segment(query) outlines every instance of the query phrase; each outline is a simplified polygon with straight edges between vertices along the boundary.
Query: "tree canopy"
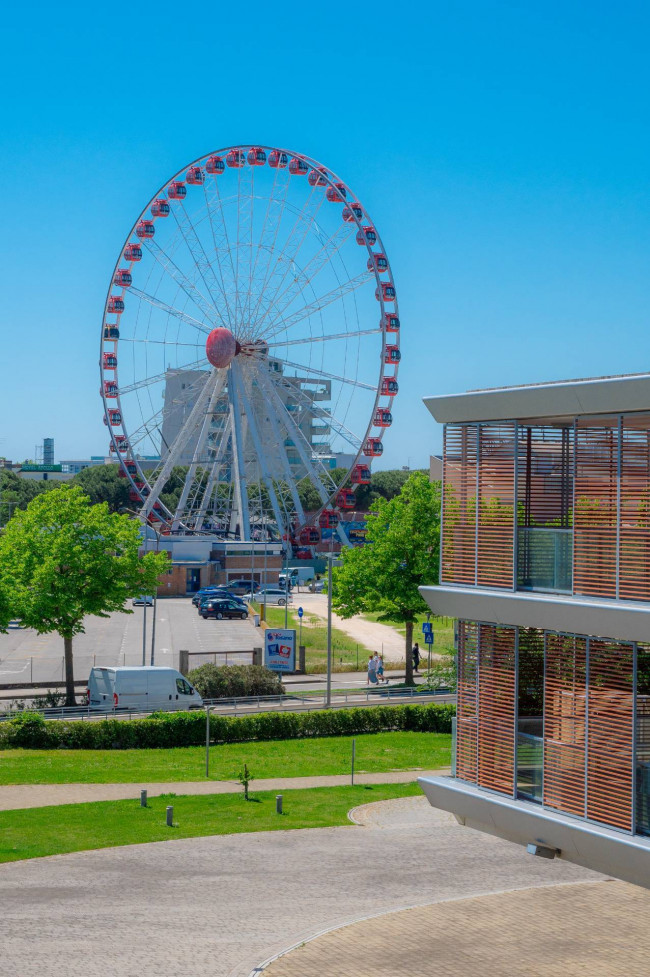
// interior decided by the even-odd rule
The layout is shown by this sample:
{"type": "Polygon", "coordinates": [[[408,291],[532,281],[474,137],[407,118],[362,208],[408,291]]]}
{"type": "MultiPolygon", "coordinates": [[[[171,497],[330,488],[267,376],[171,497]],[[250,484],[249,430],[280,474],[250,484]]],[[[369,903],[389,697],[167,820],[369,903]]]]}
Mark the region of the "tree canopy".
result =
{"type": "Polygon", "coordinates": [[[148,553],[141,559],[138,552],[142,542],[139,523],[126,516],[111,513],[106,502],[94,506],[79,486],[62,485],[33,499],[26,509],[17,511],[0,537],[0,594],[5,593],[10,613],[40,634],[56,632],[64,639],[66,671],[66,701],[74,704],[74,683],[72,649],[72,637],[84,631],[84,617],[89,614],[106,618],[111,611],[131,612],[124,606],[127,598],[152,591],[167,566],[167,553],[148,553]]]}
{"type": "Polygon", "coordinates": [[[0,471],[0,526],[5,525],[17,510],[26,508],[29,503],[37,496],[50,489],[57,487],[58,483],[51,481],[37,481],[20,477],[14,472],[6,469],[0,471]]]}
{"type": "Polygon", "coordinates": [[[366,546],[344,550],[341,555],[342,565],[334,569],[332,598],[335,609],[343,618],[366,612],[379,612],[379,620],[403,621],[406,627],[406,676],[409,683],[413,681],[411,649],[414,623],[418,615],[428,609],[418,590],[419,585],[437,583],[439,563],[440,502],[440,482],[431,483],[425,473],[417,472],[410,474],[400,493],[390,500],[378,498],[375,513],[367,517],[366,546]]]}

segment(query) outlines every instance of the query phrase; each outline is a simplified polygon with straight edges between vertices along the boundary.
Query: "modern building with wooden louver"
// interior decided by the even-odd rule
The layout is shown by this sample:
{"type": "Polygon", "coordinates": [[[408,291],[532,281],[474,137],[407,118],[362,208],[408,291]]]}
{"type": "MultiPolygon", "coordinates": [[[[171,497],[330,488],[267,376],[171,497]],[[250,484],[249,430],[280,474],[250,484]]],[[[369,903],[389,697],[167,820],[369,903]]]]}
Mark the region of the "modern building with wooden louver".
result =
{"type": "Polygon", "coordinates": [[[464,824],[527,845],[532,854],[561,857],[639,884],[650,885],[650,373],[471,392],[425,399],[434,419],[444,424],[443,493],[440,586],[421,589],[433,613],[457,618],[458,699],[453,775],[419,780],[432,805],[452,812],[464,824]]]}

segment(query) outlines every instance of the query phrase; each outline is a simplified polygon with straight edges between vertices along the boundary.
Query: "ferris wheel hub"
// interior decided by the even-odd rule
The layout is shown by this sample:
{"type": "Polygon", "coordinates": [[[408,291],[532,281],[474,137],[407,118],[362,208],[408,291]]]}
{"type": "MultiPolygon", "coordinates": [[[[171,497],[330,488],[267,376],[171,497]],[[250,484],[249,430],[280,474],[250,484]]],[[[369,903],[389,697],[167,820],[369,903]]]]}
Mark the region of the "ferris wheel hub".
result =
{"type": "Polygon", "coordinates": [[[230,330],[223,327],[219,327],[212,330],[208,336],[206,342],[206,355],[209,361],[214,367],[224,369],[228,367],[239,350],[239,344],[230,330]]]}

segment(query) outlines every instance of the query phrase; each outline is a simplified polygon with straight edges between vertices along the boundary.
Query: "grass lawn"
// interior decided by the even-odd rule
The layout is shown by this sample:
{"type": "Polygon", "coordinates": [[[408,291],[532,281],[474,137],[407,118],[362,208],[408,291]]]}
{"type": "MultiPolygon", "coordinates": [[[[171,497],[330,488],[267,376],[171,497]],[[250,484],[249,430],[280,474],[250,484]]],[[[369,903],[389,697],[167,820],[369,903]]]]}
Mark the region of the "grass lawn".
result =
{"type": "MultiPolygon", "coordinates": [[[[32,750],[16,749],[0,751],[0,784],[97,783],[127,783],[197,781],[205,780],[205,747],[185,747],[170,749],[97,750],[32,750]]],[[[288,776],[294,777],[345,774],[350,768],[352,737],[328,737],[324,738],[214,745],[210,750],[210,780],[235,780],[245,761],[255,779],[288,776]]],[[[356,736],[355,768],[359,772],[384,772],[396,770],[431,770],[450,765],[451,736],[447,734],[408,732],[383,732],[356,736]]]]}
{"type": "Polygon", "coordinates": [[[85,850],[191,837],[262,831],[324,827],[349,824],[346,813],[356,805],[392,798],[420,794],[419,788],[413,784],[308,789],[283,792],[283,815],[275,814],[275,792],[251,792],[251,800],[246,802],[242,794],[197,796],[172,794],[151,798],[146,809],[139,806],[139,799],[56,806],[0,812],[0,863],[85,850]],[[166,808],[170,803],[174,808],[174,827],[166,827],[166,808]]]}
{"type": "MultiPolygon", "coordinates": [[[[326,671],[327,649],[327,630],[326,623],[320,616],[307,612],[302,618],[302,633],[301,640],[306,649],[306,667],[308,673],[321,673],[326,671]]],[[[363,671],[369,654],[372,652],[362,644],[357,642],[339,629],[332,628],[333,671],[363,671]]],[[[284,628],[285,608],[267,605],[267,623],[273,628],[284,628]]],[[[296,608],[290,608],[288,614],[288,627],[297,629],[297,642],[300,637],[300,626],[296,608]]],[[[256,613],[260,609],[255,605],[256,613]]],[[[296,598],[299,604],[299,594],[296,598]]]]}

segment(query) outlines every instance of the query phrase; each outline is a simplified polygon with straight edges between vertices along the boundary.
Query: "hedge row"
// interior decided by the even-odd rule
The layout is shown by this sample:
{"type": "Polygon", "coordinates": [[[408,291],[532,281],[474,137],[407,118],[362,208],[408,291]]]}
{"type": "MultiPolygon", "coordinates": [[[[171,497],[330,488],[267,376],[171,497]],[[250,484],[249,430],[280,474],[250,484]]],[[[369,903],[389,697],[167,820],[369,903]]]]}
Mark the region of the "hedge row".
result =
{"type": "MultiPolygon", "coordinates": [[[[239,717],[211,715],[210,720],[211,743],[222,743],[349,735],[399,730],[450,733],[455,706],[447,704],[386,706],[292,713],[271,712],[239,717]]],[[[91,721],[44,720],[39,714],[25,714],[0,724],[0,748],[73,749],[120,749],[198,746],[205,743],[205,715],[201,712],[155,714],[147,718],[130,720],[110,719],[91,721]]]]}

